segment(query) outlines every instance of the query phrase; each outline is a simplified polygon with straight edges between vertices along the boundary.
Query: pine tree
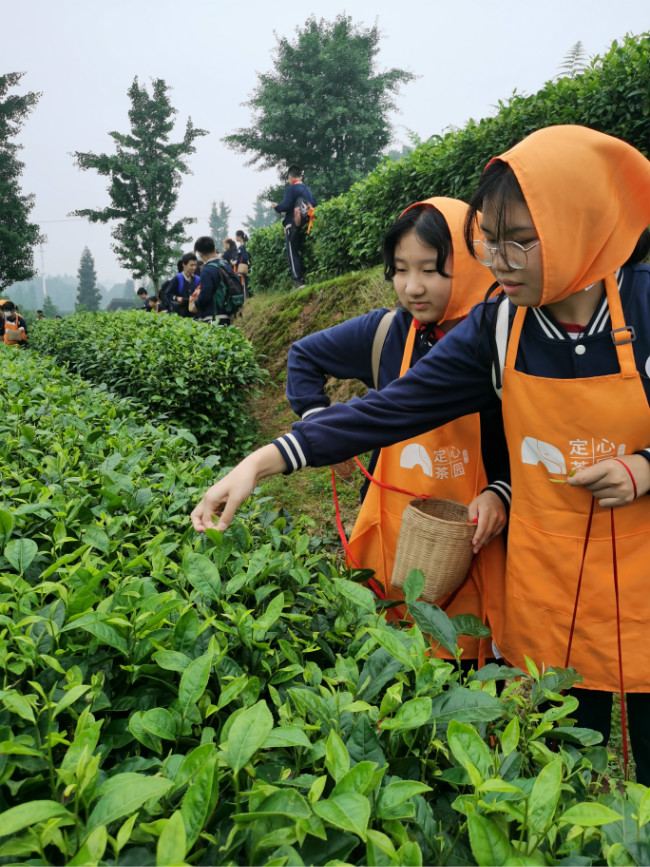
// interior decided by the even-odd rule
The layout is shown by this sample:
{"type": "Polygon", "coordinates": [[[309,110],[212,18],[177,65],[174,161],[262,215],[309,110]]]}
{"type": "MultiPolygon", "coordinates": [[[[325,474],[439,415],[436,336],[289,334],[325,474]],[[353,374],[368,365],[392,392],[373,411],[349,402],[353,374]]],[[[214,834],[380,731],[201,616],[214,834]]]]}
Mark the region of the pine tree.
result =
{"type": "Polygon", "coordinates": [[[76,309],[90,312],[99,311],[101,299],[101,294],[97,286],[97,279],[94,260],[89,248],[85,247],[81,256],[79,268],[77,273],[78,279],[78,283],[76,303],[76,309]]]}
{"type": "Polygon", "coordinates": [[[229,223],[231,212],[231,208],[226,206],[224,202],[220,200],[218,208],[216,202],[213,202],[209,220],[211,234],[214,240],[218,250],[220,250],[224,239],[229,236],[229,223]]]}
{"type": "Polygon", "coordinates": [[[28,280],[34,275],[33,251],[35,246],[44,240],[37,225],[29,222],[29,215],[34,203],[34,196],[22,194],[20,179],[24,165],[16,156],[21,147],[12,140],[19,132],[25,120],[40,98],[40,93],[29,92],[23,95],[8,95],[8,91],[18,85],[24,73],[9,73],[0,76],[0,291],[16,282],[28,280]]]}
{"type": "Polygon", "coordinates": [[[59,309],[54,303],[48,294],[43,301],[42,308],[45,318],[53,318],[59,314],[59,309]]]}
{"type": "Polygon", "coordinates": [[[270,209],[267,201],[263,195],[259,195],[255,200],[254,213],[252,217],[248,216],[244,222],[244,226],[248,234],[252,234],[257,229],[264,228],[273,225],[280,217],[276,212],[270,209]]]}
{"type": "Polygon", "coordinates": [[[185,227],[196,221],[191,218],[182,218],[172,221],[170,215],[176,205],[183,174],[191,173],[184,157],[195,152],[194,140],[208,132],[195,128],[188,117],[183,139],[176,143],[168,141],[177,111],[170,103],[167,92],[169,88],[161,78],[153,80],[151,97],[144,86],[140,87],[137,76],[128,92],[132,104],[129,113],[131,132],[127,134],[111,132],[116,148],[115,155],[75,152],[76,164],[83,170],[92,169],[110,178],[109,193],[111,205],[102,209],[83,209],[75,211],[72,215],[86,217],[92,222],[117,221],[118,225],[111,232],[116,242],[112,247],[122,265],[137,279],[149,276],[157,293],[161,278],[175,265],[183,244],[188,242],[185,227]]]}

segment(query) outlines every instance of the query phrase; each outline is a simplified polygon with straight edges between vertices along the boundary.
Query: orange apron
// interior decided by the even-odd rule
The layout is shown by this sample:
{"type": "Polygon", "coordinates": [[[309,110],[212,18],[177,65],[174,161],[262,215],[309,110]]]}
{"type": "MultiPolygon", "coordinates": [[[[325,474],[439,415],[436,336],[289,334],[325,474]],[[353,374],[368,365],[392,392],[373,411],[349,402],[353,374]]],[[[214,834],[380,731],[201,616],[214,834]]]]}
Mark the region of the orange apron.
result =
{"type": "MultiPolygon", "coordinates": [[[[553,379],[528,375],[515,370],[514,365],[526,309],[517,310],[508,344],[503,381],[503,413],[512,473],[512,503],[509,528],[505,597],[502,609],[488,609],[496,644],[511,663],[523,668],[525,653],[539,666],[564,666],[592,496],[587,490],[549,482],[550,478],[563,478],[575,468],[647,448],[650,436],[650,410],[636,366],[627,330],[618,331],[616,349],[621,373],[581,379],[553,379]]],[[[616,692],[620,690],[610,510],[595,505],[585,562],[569,664],[583,675],[585,688],[616,692]]],[[[614,511],[621,612],[622,655],[625,689],[634,692],[650,692],[646,653],[650,621],[650,501],[645,496],[614,511]]],[[[624,328],[624,319],[616,281],[612,275],[605,282],[613,330],[624,328]]]]}
{"type": "MultiPolygon", "coordinates": [[[[396,485],[415,494],[449,499],[468,504],[488,485],[482,461],[480,419],[478,413],[462,417],[441,427],[382,449],[373,476],[380,482],[396,485]]],[[[375,580],[381,584],[388,598],[395,601],[404,601],[403,590],[391,586],[390,582],[403,510],[413,497],[370,484],[349,541],[350,549],[358,565],[375,571],[375,580]]],[[[463,613],[474,614],[485,621],[488,591],[496,598],[501,598],[505,567],[504,539],[500,536],[483,549],[473,560],[468,578],[446,610],[449,617],[463,613]]],[[[463,635],[458,641],[465,658],[479,658],[479,640],[463,635]]],[[[407,337],[400,373],[400,378],[408,370],[417,330],[412,326],[407,337]]],[[[402,607],[388,611],[388,619],[403,619],[406,611],[402,607]]],[[[435,655],[448,658],[449,654],[440,648],[435,655]]]]}

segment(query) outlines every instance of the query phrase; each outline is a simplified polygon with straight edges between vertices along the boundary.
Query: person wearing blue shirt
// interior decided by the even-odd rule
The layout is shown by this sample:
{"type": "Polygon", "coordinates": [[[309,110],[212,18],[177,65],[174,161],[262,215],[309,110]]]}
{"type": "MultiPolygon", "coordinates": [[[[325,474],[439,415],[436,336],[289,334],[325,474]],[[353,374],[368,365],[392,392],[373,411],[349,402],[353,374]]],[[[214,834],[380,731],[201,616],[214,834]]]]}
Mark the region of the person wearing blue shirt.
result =
{"type": "Polygon", "coordinates": [[[299,255],[304,237],[304,225],[296,226],[294,219],[294,209],[300,197],[313,207],[317,206],[317,201],[309,187],[302,182],[302,170],[296,165],[291,165],[288,170],[289,186],[285,192],[282,202],[270,204],[276,212],[284,214],[283,223],[285,234],[285,248],[289,270],[295,288],[302,288],[304,284],[304,269],[299,255]]]}

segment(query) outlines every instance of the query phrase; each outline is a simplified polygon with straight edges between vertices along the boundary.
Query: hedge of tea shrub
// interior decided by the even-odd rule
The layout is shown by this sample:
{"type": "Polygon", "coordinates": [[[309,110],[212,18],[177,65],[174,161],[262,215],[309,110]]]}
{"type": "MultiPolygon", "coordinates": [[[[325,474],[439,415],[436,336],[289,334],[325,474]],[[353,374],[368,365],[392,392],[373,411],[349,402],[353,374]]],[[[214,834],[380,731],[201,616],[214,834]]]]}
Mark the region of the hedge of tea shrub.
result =
{"type": "Polygon", "coordinates": [[[252,346],[237,328],[213,326],[176,316],[158,316],[142,311],[128,311],[117,313],[82,313],[55,320],[38,321],[30,332],[30,348],[50,356],[93,383],[103,384],[116,394],[135,398],[157,417],[170,419],[191,431],[202,444],[207,444],[220,456],[223,463],[239,459],[251,448],[255,430],[248,404],[266,378],[259,365],[252,346]]]}
{"type": "MultiPolygon", "coordinates": [[[[580,124],[613,135],[629,142],[645,154],[649,154],[650,97],[648,91],[648,70],[650,66],[650,37],[645,33],[614,41],[606,53],[594,59],[587,70],[571,78],[565,77],[550,81],[534,95],[515,94],[499,103],[495,116],[476,121],[471,119],[463,129],[431,137],[399,162],[385,161],[364,180],[354,185],[349,192],[328,201],[317,208],[312,232],[304,251],[310,281],[376,265],[381,261],[381,244],[386,229],[405,207],[417,200],[440,194],[468,201],[475,188],[482,169],[492,157],[506,150],[537,129],[554,124],[580,124]]],[[[284,238],[281,225],[277,225],[254,232],[248,246],[254,263],[253,286],[257,292],[290,287],[284,252],[284,238]]]]}
{"type": "Polygon", "coordinates": [[[449,619],[439,608],[414,601],[422,591],[422,574],[412,573],[405,588],[414,624],[400,630],[386,622],[369,590],[339,573],[308,526],[271,510],[261,495],[250,499],[228,531],[199,537],[189,527],[188,511],[213,478],[214,455],[197,463],[191,434],[147,421],[140,408],[59,369],[50,360],[0,344],[0,725],[0,864],[136,865],[467,864],[647,864],[650,859],[650,789],[607,779],[608,756],[596,733],[571,725],[577,699],[560,694],[578,679],[572,669],[540,672],[531,664],[524,684],[519,671],[493,665],[461,678],[455,662],[430,657],[430,640],[455,650],[457,633],[481,630],[471,616],[449,619]]]}

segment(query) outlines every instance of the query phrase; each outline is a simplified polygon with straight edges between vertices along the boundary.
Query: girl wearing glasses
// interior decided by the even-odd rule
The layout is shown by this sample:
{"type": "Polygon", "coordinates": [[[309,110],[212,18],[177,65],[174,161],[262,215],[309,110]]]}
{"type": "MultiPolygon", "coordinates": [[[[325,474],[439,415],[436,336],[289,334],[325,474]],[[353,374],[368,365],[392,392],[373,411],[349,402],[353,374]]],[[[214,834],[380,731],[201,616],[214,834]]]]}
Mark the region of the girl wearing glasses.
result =
{"type": "MultiPolygon", "coordinates": [[[[294,411],[305,420],[331,404],[324,390],[328,378],[359,379],[369,387],[382,388],[405,373],[467,315],[471,307],[482,300],[493,279],[468,251],[462,234],[469,206],[457,200],[440,197],[410,205],[387,231],[383,244],[384,276],[393,283],[400,304],[391,321],[385,307],[301,339],[290,348],[287,370],[287,396],[294,411]],[[380,323],[390,322],[382,347],[376,343],[380,323]],[[379,362],[373,370],[373,351],[381,350],[379,362]]],[[[403,592],[390,584],[402,513],[412,496],[381,486],[388,485],[419,494],[449,499],[469,505],[469,519],[478,521],[473,543],[475,554],[468,578],[454,599],[440,602],[450,616],[470,612],[485,621],[487,595],[501,592],[505,565],[503,540],[498,537],[505,526],[510,499],[509,468],[500,410],[498,406],[481,416],[473,414],[374,453],[368,468],[377,482],[363,485],[363,503],[348,545],[355,563],[376,573],[370,585],[382,598],[403,602],[403,592]]],[[[459,641],[465,667],[492,654],[490,643],[465,636],[459,641]]],[[[402,605],[386,612],[391,620],[406,616],[402,605]]]]}
{"type": "Polygon", "coordinates": [[[327,464],[413,436],[458,417],[501,404],[513,477],[504,604],[499,610],[487,609],[496,643],[509,662],[522,667],[525,653],[539,666],[573,666],[583,677],[577,721],[609,736],[611,693],[627,691],[631,739],[639,782],[650,785],[650,681],[644,653],[649,629],[650,491],[650,267],[638,263],[648,251],[646,227],[650,221],[650,162],[636,149],[613,137],[579,126],[556,126],[539,130],[488,164],[470,206],[466,231],[468,245],[489,268],[502,290],[497,299],[478,307],[400,380],[347,404],[330,407],[252,455],[210,489],[192,514],[197,531],[212,525],[216,513],[222,530],[260,478],[298,466],[327,464]]]}

